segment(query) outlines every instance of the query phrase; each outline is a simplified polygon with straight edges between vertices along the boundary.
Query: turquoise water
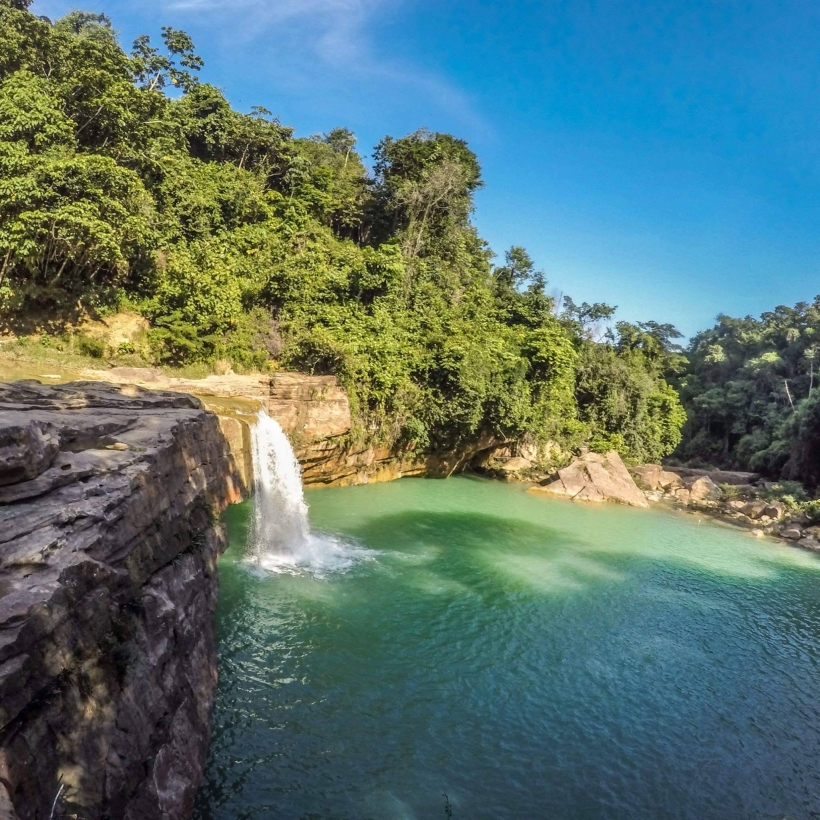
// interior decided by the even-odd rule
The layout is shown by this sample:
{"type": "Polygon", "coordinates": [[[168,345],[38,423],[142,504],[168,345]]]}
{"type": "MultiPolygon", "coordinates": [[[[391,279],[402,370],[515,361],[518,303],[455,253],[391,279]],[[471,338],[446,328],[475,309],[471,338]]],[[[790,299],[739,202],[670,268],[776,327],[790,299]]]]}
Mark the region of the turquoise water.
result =
{"type": "Polygon", "coordinates": [[[250,505],[228,510],[233,545],[221,562],[219,611],[220,676],[210,760],[197,809],[198,820],[361,820],[446,818],[443,793],[448,793],[454,820],[640,818],[809,818],[820,812],[820,562],[813,554],[767,542],[695,517],[612,506],[589,507],[530,495],[518,487],[466,477],[444,481],[416,480],[308,493],[312,526],[351,544],[341,567],[312,574],[263,574],[243,562],[250,505]]]}

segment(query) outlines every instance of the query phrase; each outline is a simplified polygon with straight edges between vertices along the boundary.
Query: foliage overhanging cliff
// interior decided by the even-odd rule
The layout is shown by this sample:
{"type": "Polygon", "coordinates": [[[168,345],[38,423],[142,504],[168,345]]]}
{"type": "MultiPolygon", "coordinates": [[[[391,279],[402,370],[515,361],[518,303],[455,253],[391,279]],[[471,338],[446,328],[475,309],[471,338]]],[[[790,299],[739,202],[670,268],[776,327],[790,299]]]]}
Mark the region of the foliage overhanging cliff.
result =
{"type": "Polygon", "coordinates": [[[0,311],[12,320],[41,311],[78,307],[96,314],[127,307],[147,317],[151,324],[145,356],[164,364],[227,359],[236,367],[264,369],[273,365],[339,376],[351,392],[361,428],[370,436],[415,446],[451,446],[481,433],[557,440],[566,446],[615,447],[632,460],[656,460],[676,447],[685,413],[664,375],[681,367],[674,328],[668,325],[619,323],[601,342],[593,330],[614,311],[605,305],[554,304],[525,250],[513,247],[500,267],[470,222],[474,193],[482,184],[478,160],[462,139],[422,130],[401,139],[385,138],[375,149],[372,173],[364,166],[347,129],[302,140],[260,108],[238,114],[217,89],[197,79],[202,63],[185,32],[163,28],[163,49],[141,36],[126,54],[106,17],[77,11],[54,23],[29,13],[27,0],[0,0],[0,311]]]}

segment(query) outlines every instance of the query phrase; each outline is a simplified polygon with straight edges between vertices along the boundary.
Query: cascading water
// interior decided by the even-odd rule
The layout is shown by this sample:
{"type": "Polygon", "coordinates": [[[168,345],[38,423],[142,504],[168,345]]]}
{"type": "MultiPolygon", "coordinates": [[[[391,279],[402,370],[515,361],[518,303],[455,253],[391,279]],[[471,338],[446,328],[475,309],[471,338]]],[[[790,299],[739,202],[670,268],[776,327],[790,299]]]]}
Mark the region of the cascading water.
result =
{"type": "Polygon", "coordinates": [[[252,446],[254,473],[254,526],[252,559],[259,567],[273,572],[334,570],[347,568],[358,558],[367,557],[370,552],[330,535],[310,532],[308,520],[308,507],[304,499],[300,467],[287,437],[280,425],[262,409],[252,429],[252,446]]]}
{"type": "Polygon", "coordinates": [[[309,532],[307,516],[309,510],[304,500],[300,468],[288,439],[278,423],[262,409],[252,430],[255,495],[255,546],[258,554],[299,552],[307,543],[309,532]]]}

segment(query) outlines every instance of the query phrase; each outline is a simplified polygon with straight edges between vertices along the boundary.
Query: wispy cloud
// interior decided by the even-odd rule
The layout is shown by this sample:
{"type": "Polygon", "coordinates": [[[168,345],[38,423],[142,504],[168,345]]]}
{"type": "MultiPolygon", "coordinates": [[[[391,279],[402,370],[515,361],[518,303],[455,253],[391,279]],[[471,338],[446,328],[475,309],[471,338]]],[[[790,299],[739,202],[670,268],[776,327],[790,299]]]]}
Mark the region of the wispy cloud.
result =
{"type": "Polygon", "coordinates": [[[361,83],[389,84],[423,98],[473,130],[486,134],[491,130],[459,87],[434,71],[414,65],[405,64],[376,47],[375,33],[385,17],[410,0],[262,0],[175,0],[169,7],[181,15],[196,15],[199,23],[224,24],[225,35],[245,47],[279,47],[278,72],[286,72],[295,85],[318,81],[317,75],[323,76],[325,82],[336,82],[349,77],[361,83]]]}
{"type": "Polygon", "coordinates": [[[295,29],[305,36],[304,42],[319,56],[331,62],[342,62],[367,55],[368,49],[367,25],[379,10],[395,5],[395,0],[273,0],[176,0],[170,7],[177,10],[207,14],[216,17],[229,16],[233,23],[231,30],[251,39],[269,35],[276,28],[278,34],[293,34],[295,29]]]}

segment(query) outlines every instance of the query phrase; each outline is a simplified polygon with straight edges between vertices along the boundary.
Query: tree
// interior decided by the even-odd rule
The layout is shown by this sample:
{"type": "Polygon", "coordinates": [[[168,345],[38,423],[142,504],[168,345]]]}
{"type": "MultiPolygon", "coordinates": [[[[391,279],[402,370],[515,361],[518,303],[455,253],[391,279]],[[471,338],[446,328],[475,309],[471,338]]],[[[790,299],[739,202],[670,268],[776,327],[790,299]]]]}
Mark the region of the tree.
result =
{"type": "Polygon", "coordinates": [[[385,233],[402,236],[406,255],[411,258],[419,255],[433,241],[443,239],[450,229],[464,228],[472,208],[472,195],[482,185],[480,167],[476,158],[465,142],[448,135],[421,130],[401,139],[384,138],[374,151],[375,189],[379,210],[377,236],[384,237],[385,233]]]}
{"type": "Polygon", "coordinates": [[[563,300],[563,310],[561,316],[562,320],[577,334],[585,338],[598,340],[600,324],[611,319],[617,311],[617,307],[610,306],[604,303],[595,303],[591,304],[584,302],[579,306],[575,304],[571,297],[565,296],[563,300]]]}
{"type": "Polygon", "coordinates": [[[193,41],[186,32],[166,26],[162,28],[162,39],[167,53],[163,54],[151,45],[150,38],[143,34],[134,41],[132,55],[134,77],[143,89],[153,91],[165,88],[169,84],[188,92],[199,82],[191,72],[198,72],[204,65],[202,58],[195,54],[193,41]]]}
{"type": "Polygon", "coordinates": [[[714,327],[694,336],[687,351],[689,364],[680,375],[682,397],[690,415],[679,452],[682,458],[716,463],[729,467],[759,470],[774,478],[785,476],[813,483],[817,479],[807,461],[798,454],[801,441],[810,452],[811,446],[805,420],[814,416],[806,409],[815,397],[816,359],[820,334],[820,301],[820,296],[811,303],[801,302],[793,307],[779,306],[756,319],[752,317],[737,319],[721,315],[714,327]]]}

